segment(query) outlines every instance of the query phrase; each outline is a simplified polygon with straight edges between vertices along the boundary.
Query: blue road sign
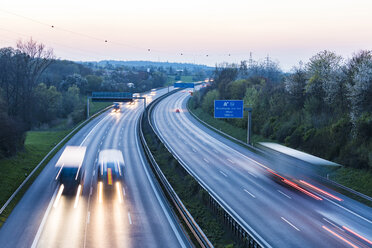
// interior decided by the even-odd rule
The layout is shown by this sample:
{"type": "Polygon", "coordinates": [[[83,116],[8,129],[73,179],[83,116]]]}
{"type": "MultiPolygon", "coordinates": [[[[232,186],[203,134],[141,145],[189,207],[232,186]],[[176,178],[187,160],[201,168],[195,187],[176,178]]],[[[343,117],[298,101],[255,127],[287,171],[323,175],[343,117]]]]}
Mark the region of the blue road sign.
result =
{"type": "Polygon", "coordinates": [[[244,111],[243,104],[243,100],[215,100],[214,103],[214,118],[243,118],[243,109],[244,111]]]}
{"type": "Polygon", "coordinates": [[[194,88],[194,83],[174,83],[174,87],[177,88],[194,88]]]}

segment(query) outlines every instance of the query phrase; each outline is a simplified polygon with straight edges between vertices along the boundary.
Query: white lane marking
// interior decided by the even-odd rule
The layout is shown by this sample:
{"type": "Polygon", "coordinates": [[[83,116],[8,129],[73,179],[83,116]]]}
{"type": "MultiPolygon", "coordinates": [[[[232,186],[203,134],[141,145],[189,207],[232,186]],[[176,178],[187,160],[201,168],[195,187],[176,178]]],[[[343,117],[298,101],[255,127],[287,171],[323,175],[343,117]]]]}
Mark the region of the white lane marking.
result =
{"type": "Polygon", "coordinates": [[[344,230],[333,223],[325,218],[322,219],[325,221],[336,228],[344,232],[346,232],[344,230]]]}
{"type": "Polygon", "coordinates": [[[121,144],[121,142],[119,142],[118,145],[119,147],[121,144]]]}
{"type": "Polygon", "coordinates": [[[98,150],[98,154],[100,151],[100,147],[98,150]]]}
{"type": "Polygon", "coordinates": [[[56,196],[58,189],[58,187],[57,187],[50,201],[46,211],[44,215],[41,223],[39,227],[35,237],[31,246],[31,248],[35,248],[36,247],[38,243],[42,232],[46,222],[48,216],[56,196]]]}
{"type": "Polygon", "coordinates": [[[188,144],[186,140],[183,140],[183,142],[186,146],[188,144]]]}
{"type": "Polygon", "coordinates": [[[108,115],[105,117],[94,126],[95,127],[91,129],[91,130],[81,143],[80,146],[82,146],[82,145],[93,131],[96,129],[99,124],[107,118],[111,116],[109,115],[108,115]]]}
{"type": "Polygon", "coordinates": [[[103,142],[101,140],[100,144],[101,146],[103,142]]]}
{"type": "Polygon", "coordinates": [[[228,177],[224,172],[220,170],[219,172],[226,177],[228,177]]]}
{"type": "Polygon", "coordinates": [[[298,231],[300,231],[297,227],[283,217],[280,218],[283,220],[292,227],[298,231]]]}
{"type": "Polygon", "coordinates": [[[326,198],[322,198],[324,199],[341,208],[358,217],[368,222],[368,223],[372,223],[372,221],[352,211],[344,207],[343,206],[336,203],[326,198]]]}
{"type": "MultiPolygon", "coordinates": [[[[180,235],[178,230],[173,221],[160,197],[159,193],[157,191],[151,177],[150,177],[149,173],[146,168],[144,160],[142,156],[139,156],[141,161],[141,163],[150,184],[160,205],[163,210],[164,214],[166,215],[167,219],[170,224],[173,231],[178,241],[182,247],[186,247],[186,245],[184,242],[184,241],[180,235]]],[[[138,139],[135,139],[136,146],[138,150],[139,151],[140,151],[139,142],[138,144],[138,139]]],[[[138,134],[139,133],[135,134],[138,135],[138,134]]]]}
{"type": "Polygon", "coordinates": [[[246,189],[244,189],[244,191],[254,198],[256,198],[255,195],[254,195],[251,193],[246,189]]]}
{"type": "Polygon", "coordinates": [[[203,158],[204,161],[209,164],[209,161],[207,159],[203,158]]]}
{"type": "Polygon", "coordinates": [[[90,211],[88,211],[87,218],[87,224],[91,223],[90,222],[90,211]]]}
{"type": "MultiPolygon", "coordinates": [[[[226,148],[226,149],[231,151],[249,160],[263,168],[268,169],[270,168],[261,163],[253,159],[229,146],[210,135],[206,134],[205,137],[206,135],[209,139],[215,141],[212,143],[216,144],[220,144],[221,146],[226,148]]],[[[322,198],[341,208],[358,217],[364,220],[369,223],[372,223],[372,221],[340,205],[326,198],[322,198]]],[[[185,120],[189,121],[192,124],[188,119],[185,120]]]]}
{"type": "MultiPolygon", "coordinates": [[[[221,201],[234,216],[236,216],[239,221],[246,224],[249,227],[253,234],[259,237],[261,236],[254,230],[250,227],[248,223],[246,223],[230,206],[229,208],[229,204],[224,201],[221,197],[210,188],[206,185],[207,189],[215,194],[217,198],[221,201]]],[[[178,156],[177,156],[183,163],[199,181],[202,181],[198,175],[178,156]]],[[[165,139],[163,134],[160,132],[156,121],[155,122],[155,127],[158,131],[159,136],[160,136],[165,143],[168,144],[165,139]]],[[[271,248],[272,247],[269,243],[264,240],[262,240],[262,244],[263,243],[265,247],[271,248]]],[[[174,153],[174,148],[173,150],[170,146],[170,151],[171,149],[174,153]]],[[[246,156],[240,153],[239,153],[237,154],[241,154],[242,156],[246,156]]],[[[226,144],[225,146],[228,148],[229,148],[226,144]]],[[[216,140],[217,142],[219,141],[217,140],[216,140]]]]}
{"type": "Polygon", "coordinates": [[[278,192],[290,199],[291,199],[291,197],[283,192],[279,190],[277,190],[278,192]]]}
{"type": "Polygon", "coordinates": [[[128,214],[129,224],[132,225],[132,222],[130,212],[128,212],[128,214]]]}
{"type": "Polygon", "coordinates": [[[122,188],[123,190],[123,195],[125,196],[126,195],[124,187],[122,188]]]}
{"type": "Polygon", "coordinates": [[[93,177],[95,174],[95,170],[93,170],[93,177]]]}
{"type": "Polygon", "coordinates": [[[98,158],[96,158],[95,161],[96,164],[98,162],[98,158]]]}
{"type": "Polygon", "coordinates": [[[256,178],[258,177],[254,174],[248,171],[249,174],[254,177],[256,178]]]}
{"type": "Polygon", "coordinates": [[[92,195],[92,194],[93,189],[91,185],[90,190],[90,195],[92,195]]]}
{"type": "Polygon", "coordinates": [[[235,164],[235,162],[230,159],[228,159],[226,160],[233,164],[235,164]]]}
{"type": "Polygon", "coordinates": [[[195,148],[192,148],[193,152],[196,153],[197,152],[195,148]]]}
{"type": "Polygon", "coordinates": [[[220,153],[215,149],[213,149],[214,152],[218,154],[220,153]]]}

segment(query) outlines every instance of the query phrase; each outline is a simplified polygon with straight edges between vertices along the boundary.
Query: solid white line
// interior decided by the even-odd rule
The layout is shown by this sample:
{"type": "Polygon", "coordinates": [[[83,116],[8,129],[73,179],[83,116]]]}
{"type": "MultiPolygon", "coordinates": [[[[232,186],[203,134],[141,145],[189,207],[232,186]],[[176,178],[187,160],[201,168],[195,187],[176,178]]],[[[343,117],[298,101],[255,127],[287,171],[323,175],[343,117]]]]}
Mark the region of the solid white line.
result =
{"type": "Polygon", "coordinates": [[[225,173],[220,170],[219,172],[225,176],[226,177],[228,177],[225,173]]]}
{"type": "Polygon", "coordinates": [[[341,208],[358,217],[368,222],[368,223],[372,223],[372,221],[352,211],[332,201],[326,198],[322,198],[324,199],[341,208]]]}
{"type": "MultiPolygon", "coordinates": [[[[203,185],[218,198],[222,205],[224,205],[238,220],[246,225],[252,233],[261,239],[260,244],[265,247],[271,248],[272,246],[259,235],[247,222],[243,220],[241,216],[236,213],[229,205],[228,203],[227,203],[216,193],[207,185],[203,185]]],[[[178,158],[193,175],[197,178],[199,182],[203,182],[199,176],[183,161],[177,153],[175,153],[174,149],[171,148],[168,143],[164,138],[164,135],[160,132],[158,127],[156,121],[154,122],[155,128],[156,128],[159,135],[162,139],[167,145],[169,149],[173,151],[177,156],[178,158]]],[[[237,152],[239,154],[246,157],[245,155],[237,152]]],[[[214,140],[218,142],[218,141],[219,140],[215,139],[214,140]]],[[[232,151],[236,152],[235,150],[231,149],[232,151]]],[[[226,144],[225,147],[229,148],[226,144]]]]}
{"type": "Polygon", "coordinates": [[[278,192],[290,199],[291,199],[291,197],[283,192],[279,190],[278,191],[278,192]]]}
{"type": "Polygon", "coordinates": [[[235,164],[235,162],[230,159],[227,159],[230,163],[235,164]]]}
{"type": "Polygon", "coordinates": [[[92,195],[92,192],[93,188],[91,186],[90,188],[90,195],[92,195]]]}
{"type": "MultiPolygon", "coordinates": [[[[161,199],[159,194],[151,178],[149,173],[146,168],[144,160],[142,156],[139,156],[144,170],[150,184],[160,205],[163,210],[164,214],[166,215],[167,219],[170,224],[173,231],[177,239],[182,247],[186,247],[186,245],[184,242],[184,241],[180,235],[177,228],[174,223],[165,206],[161,199]]],[[[141,150],[139,146],[138,139],[135,139],[136,146],[139,152],[141,150]]]]}
{"type": "Polygon", "coordinates": [[[88,211],[87,218],[87,222],[89,225],[90,221],[90,211],[88,211]]]}
{"type": "Polygon", "coordinates": [[[128,214],[129,224],[132,225],[132,222],[130,212],[128,212],[128,214]]]}
{"type": "Polygon", "coordinates": [[[39,227],[35,237],[31,246],[31,248],[35,248],[37,245],[44,227],[45,224],[50,211],[54,201],[55,197],[57,193],[58,187],[57,187],[50,201],[47,209],[44,215],[41,223],[39,227]]]}
{"type": "Polygon", "coordinates": [[[283,217],[280,218],[283,220],[288,224],[298,231],[300,231],[297,227],[283,217]]]}
{"type": "Polygon", "coordinates": [[[346,231],[344,230],[333,223],[325,218],[322,219],[325,221],[336,228],[344,232],[346,231]]]}
{"type": "Polygon", "coordinates": [[[254,195],[251,193],[246,189],[244,189],[244,191],[254,198],[256,198],[255,195],[254,195]]]}
{"type": "Polygon", "coordinates": [[[125,196],[126,195],[124,187],[122,188],[123,190],[123,195],[125,196]]]}
{"type": "Polygon", "coordinates": [[[93,177],[95,174],[95,170],[93,170],[93,177]]]}

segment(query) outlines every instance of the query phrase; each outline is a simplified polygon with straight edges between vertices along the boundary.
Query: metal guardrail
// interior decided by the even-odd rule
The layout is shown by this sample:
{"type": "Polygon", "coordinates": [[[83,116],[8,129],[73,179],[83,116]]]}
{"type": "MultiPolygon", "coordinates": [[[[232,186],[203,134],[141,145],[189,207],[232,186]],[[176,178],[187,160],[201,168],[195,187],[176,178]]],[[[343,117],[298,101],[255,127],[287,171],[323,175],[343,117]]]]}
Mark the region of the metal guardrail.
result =
{"type": "Polygon", "coordinates": [[[18,193],[30,179],[33,175],[39,168],[44,162],[59,146],[61,144],[67,139],[77,130],[85,125],[91,120],[100,114],[112,107],[112,105],[106,107],[90,117],[91,118],[87,119],[81,123],[76,127],[68,134],[56,145],[48,153],[30,173],[21,184],[10,197],[1,208],[0,211],[0,216],[6,208],[18,193]]]}
{"type": "MultiPolygon", "coordinates": [[[[141,115],[140,119],[138,123],[138,127],[140,136],[140,140],[145,152],[147,158],[149,162],[159,181],[165,190],[165,192],[169,197],[179,213],[198,242],[201,247],[213,247],[213,246],[206,236],[202,230],[198,225],[192,216],[188,211],[167,179],[161,170],[159,166],[155,160],[152,154],[150,149],[147,144],[142,130],[142,121],[149,121],[149,117],[146,110],[141,115]]],[[[152,108],[153,104],[165,97],[169,95],[169,93],[163,96],[158,98],[150,104],[148,108],[152,108]]]]}
{"type": "MultiPolygon", "coordinates": [[[[197,120],[203,124],[207,127],[227,138],[246,147],[254,150],[258,152],[262,152],[264,153],[266,152],[262,149],[258,147],[253,146],[243,142],[229,135],[214,127],[207,123],[202,120],[191,111],[190,110],[188,105],[187,103],[187,108],[189,113],[197,120]]],[[[318,178],[323,181],[332,185],[343,189],[364,199],[372,202],[372,198],[366,195],[347,187],[325,177],[317,175],[318,178]]],[[[299,160],[301,159],[299,159],[285,154],[277,151],[279,153],[286,156],[299,160]]],[[[306,162],[302,160],[301,160],[301,161],[306,162]]]]}
{"type": "Polygon", "coordinates": [[[176,93],[173,91],[161,98],[156,100],[149,106],[148,113],[148,117],[150,125],[153,130],[158,137],[168,150],[173,156],[183,167],[198,183],[209,195],[212,202],[216,205],[219,210],[223,212],[223,215],[227,224],[232,228],[234,233],[243,240],[246,241],[247,246],[256,248],[259,247],[272,247],[255,231],[224,201],[207,185],[196,175],[168,144],[163,138],[153,125],[151,115],[153,107],[162,99],[171,94],[176,93]]]}

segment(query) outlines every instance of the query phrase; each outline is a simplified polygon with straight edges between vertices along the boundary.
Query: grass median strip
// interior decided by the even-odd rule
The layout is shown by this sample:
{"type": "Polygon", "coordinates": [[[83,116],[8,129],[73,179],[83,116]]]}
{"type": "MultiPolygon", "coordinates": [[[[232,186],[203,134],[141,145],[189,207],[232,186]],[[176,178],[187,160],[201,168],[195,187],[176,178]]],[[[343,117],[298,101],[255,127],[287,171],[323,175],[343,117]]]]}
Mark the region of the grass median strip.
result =
{"type": "Polygon", "coordinates": [[[240,247],[241,245],[237,243],[229,229],[224,224],[222,218],[214,213],[208,204],[208,193],[200,187],[198,183],[178,162],[160,141],[149,125],[145,122],[143,129],[146,141],[156,161],[169,182],[172,186],[180,198],[187,209],[215,247],[240,247]]]}

